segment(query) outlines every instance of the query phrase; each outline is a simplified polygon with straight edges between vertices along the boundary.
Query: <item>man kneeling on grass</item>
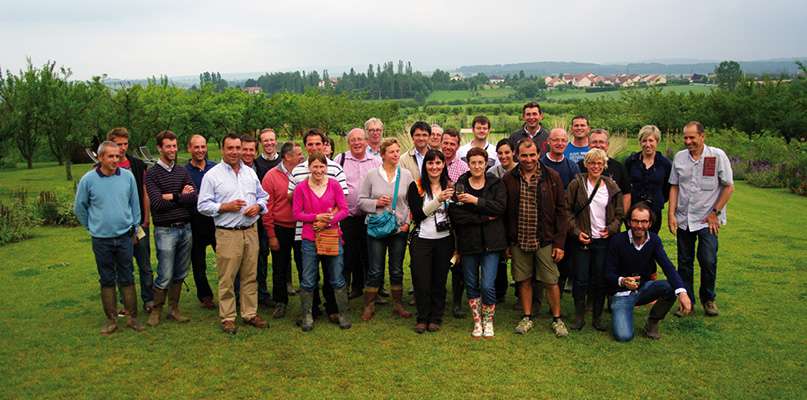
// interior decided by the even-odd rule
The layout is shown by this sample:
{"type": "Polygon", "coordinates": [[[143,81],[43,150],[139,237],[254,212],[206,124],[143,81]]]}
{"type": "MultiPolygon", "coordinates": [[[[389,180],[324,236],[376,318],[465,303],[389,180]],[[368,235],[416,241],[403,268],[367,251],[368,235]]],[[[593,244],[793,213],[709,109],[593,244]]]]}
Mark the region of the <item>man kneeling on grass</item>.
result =
{"type": "Polygon", "coordinates": [[[100,279],[102,305],[107,320],[101,331],[101,335],[109,335],[117,330],[116,285],[121,287],[127,312],[127,326],[137,331],[144,330],[137,320],[137,302],[133,277],[133,245],[138,239],[136,232],[141,220],[138,191],[134,176],[127,170],[118,167],[119,156],[118,147],[114,142],[105,141],[97,149],[99,164],[81,178],[77,190],[74,206],[74,212],[80,223],[88,229],[92,238],[92,246],[100,279]]]}
{"type": "Polygon", "coordinates": [[[666,254],[659,236],[649,231],[654,217],[649,207],[642,201],[631,207],[628,213],[630,230],[616,235],[611,239],[606,260],[606,278],[614,293],[611,299],[613,333],[616,340],[622,342],[630,341],[633,337],[633,311],[635,306],[656,302],[651,309],[644,330],[645,335],[652,339],[661,339],[658,327],[675,302],[676,296],[681,304],[680,311],[685,315],[691,313],[691,302],[682,280],[666,254]],[[650,276],[656,271],[657,262],[669,280],[651,280],[650,276]]]}

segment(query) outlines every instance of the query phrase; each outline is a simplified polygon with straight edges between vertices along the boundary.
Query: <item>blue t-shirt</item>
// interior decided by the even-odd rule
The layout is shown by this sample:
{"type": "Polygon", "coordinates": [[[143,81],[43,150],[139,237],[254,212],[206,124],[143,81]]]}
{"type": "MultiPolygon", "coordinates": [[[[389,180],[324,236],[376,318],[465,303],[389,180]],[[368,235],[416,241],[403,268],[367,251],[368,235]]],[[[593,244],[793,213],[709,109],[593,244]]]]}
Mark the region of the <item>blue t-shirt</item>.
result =
{"type": "Polygon", "coordinates": [[[569,159],[575,164],[584,159],[585,155],[589,152],[589,146],[582,146],[580,147],[576,146],[572,143],[569,143],[564,151],[564,157],[569,159]]]}

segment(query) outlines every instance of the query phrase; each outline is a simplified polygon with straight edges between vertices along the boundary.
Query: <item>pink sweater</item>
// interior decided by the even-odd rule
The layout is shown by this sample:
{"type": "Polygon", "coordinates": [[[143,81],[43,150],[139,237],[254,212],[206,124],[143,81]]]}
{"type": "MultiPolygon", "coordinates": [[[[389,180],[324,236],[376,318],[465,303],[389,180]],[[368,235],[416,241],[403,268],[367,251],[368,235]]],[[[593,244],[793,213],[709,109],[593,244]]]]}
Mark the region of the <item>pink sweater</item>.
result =
{"type": "MultiPolygon", "coordinates": [[[[297,185],[293,193],[293,212],[295,219],[303,223],[302,234],[302,239],[313,241],[317,239],[313,228],[313,223],[316,219],[316,215],[322,213],[327,213],[332,208],[336,207],[337,210],[332,221],[332,226],[338,226],[339,222],[347,217],[349,212],[343,191],[337,180],[329,177],[327,187],[321,198],[317,196],[309,186],[309,180],[307,179],[297,185]]],[[[342,234],[339,230],[340,238],[342,234]]]]}

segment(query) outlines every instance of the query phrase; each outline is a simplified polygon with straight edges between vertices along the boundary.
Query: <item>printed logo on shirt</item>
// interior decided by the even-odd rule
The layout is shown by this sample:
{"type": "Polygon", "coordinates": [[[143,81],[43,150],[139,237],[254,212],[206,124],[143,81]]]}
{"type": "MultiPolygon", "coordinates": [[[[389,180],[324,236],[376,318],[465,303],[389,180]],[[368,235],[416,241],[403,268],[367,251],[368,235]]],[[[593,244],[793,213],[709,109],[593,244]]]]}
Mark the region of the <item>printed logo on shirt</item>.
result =
{"type": "Polygon", "coordinates": [[[716,156],[704,157],[703,174],[704,177],[714,177],[716,173],[716,156]]]}

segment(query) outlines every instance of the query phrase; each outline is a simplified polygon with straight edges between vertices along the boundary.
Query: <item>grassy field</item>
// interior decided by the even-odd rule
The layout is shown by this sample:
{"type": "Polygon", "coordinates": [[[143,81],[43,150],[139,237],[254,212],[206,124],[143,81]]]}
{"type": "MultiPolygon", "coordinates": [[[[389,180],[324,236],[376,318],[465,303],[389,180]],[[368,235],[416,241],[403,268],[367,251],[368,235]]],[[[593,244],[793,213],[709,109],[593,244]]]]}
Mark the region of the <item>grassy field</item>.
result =
{"type": "MultiPolygon", "coordinates": [[[[492,99],[501,100],[501,103],[523,104],[523,101],[514,101],[511,96],[516,92],[513,89],[506,87],[505,88],[483,89],[477,91],[463,90],[439,90],[432,92],[426,101],[450,102],[453,101],[464,101],[476,99],[492,99]]],[[[545,93],[547,101],[560,100],[583,99],[610,98],[621,96],[620,95],[627,90],[619,90],[606,92],[588,93],[581,89],[572,89],[562,91],[558,90],[546,91],[545,93]]],[[[714,86],[710,85],[696,84],[698,85],[676,85],[664,86],[661,91],[665,92],[686,93],[690,92],[703,93],[710,91],[714,86]]],[[[643,89],[626,89],[629,90],[645,90],[643,89]]]]}
{"type": "Polygon", "coordinates": [[[434,91],[426,98],[426,102],[433,101],[446,102],[458,100],[485,99],[505,99],[512,95],[515,91],[508,87],[503,88],[498,88],[482,89],[477,91],[465,90],[438,90],[434,91]]]}
{"type": "MultiPolygon", "coordinates": [[[[390,306],[379,306],[377,317],[369,323],[359,321],[360,299],[352,301],[354,328],[343,332],[334,325],[320,322],[306,335],[294,326],[293,317],[298,311],[297,297],[293,297],[290,318],[270,321],[270,328],[262,332],[242,325],[237,336],[221,334],[216,313],[198,307],[193,289],[183,293],[182,308],[194,320],[182,326],[169,322],[139,334],[126,329],[107,338],[97,334],[103,320],[96,273],[88,235],[82,228],[37,228],[32,239],[0,248],[0,281],[5,292],[0,301],[0,373],[3,377],[0,398],[323,398],[414,398],[802,398],[807,397],[807,321],[805,317],[807,257],[803,228],[807,223],[807,201],[783,190],[764,190],[739,183],[729,207],[729,224],[721,230],[718,294],[721,317],[705,318],[699,307],[695,317],[680,319],[671,316],[661,325],[663,339],[656,342],[640,337],[627,344],[617,343],[607,334],[587,328],[564,339],[553,338],[544,309],[532,333],[522,337],[511,333],[519,314],[512,310],[512,291],[497,312],[497,337],[490,341],[474,341],[469,337],[470,319],[457,320],[448,317],[441,333],[418,335],[412,332],[413,321],[390,317],[390,306]]],[[[0,189],[4,193],[22,183],[31,191],[47,189],[72,190],[60,167],[48,164],[32,170],[0,171],[0,189]]],[[[663,237],[674,262],[675,243],[667,232],[663,237]]],[[[636,327],[640,329],[648,309],[637,309],[636,327]]],[[[564,313],[572,312],[570,295],[563,298],[564,313]]],[[[214,255],[209,253],[211,279],[215,281],[214,255]]]]}

